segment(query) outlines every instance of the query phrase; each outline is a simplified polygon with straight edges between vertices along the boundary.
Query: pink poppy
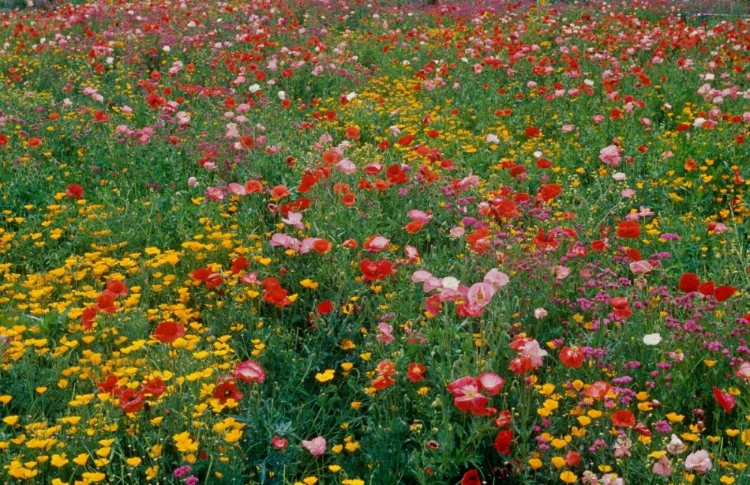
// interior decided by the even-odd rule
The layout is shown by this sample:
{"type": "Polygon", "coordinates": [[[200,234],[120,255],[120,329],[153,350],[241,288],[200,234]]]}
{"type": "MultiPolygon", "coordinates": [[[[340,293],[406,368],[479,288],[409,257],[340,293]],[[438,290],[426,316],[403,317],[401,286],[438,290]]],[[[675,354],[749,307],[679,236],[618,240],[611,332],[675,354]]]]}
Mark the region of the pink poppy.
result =
{"type": "Polygon", "coordinates": [[[325,437],[316,437],[309,441],[305,440],[302,441],[302,446],[308,450],[312,456],[318,456],[324,454],[326,450],[327,444],[325,437]]]}
{"type": "Polygon", "coordinates": [[[706,472],[712,468],[712,463],[708,453],[706,450],[700,450],[695,452],[688,455],[685,460],[685,469],[689,471],[694,471],[702,473],[706,472]]]}

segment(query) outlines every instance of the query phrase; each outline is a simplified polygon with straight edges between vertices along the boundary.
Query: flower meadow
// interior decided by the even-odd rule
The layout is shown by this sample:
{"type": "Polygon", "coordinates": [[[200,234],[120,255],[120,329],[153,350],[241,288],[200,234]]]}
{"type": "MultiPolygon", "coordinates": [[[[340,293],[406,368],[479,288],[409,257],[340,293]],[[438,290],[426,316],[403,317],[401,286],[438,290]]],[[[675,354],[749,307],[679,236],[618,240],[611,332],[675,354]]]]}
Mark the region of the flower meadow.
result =
{"type": "Polygon", "coordinates": [[[462,484],[750,484],[750,346],[748,187],[750,183],[750,20],[741,16],[697,17],[677,3],[644,2],[537,5],[527,2],[426,2],[302,0],[235,2],[139,0],[24,8],[0,13],[0,479],[8,484],[462,484]]]}

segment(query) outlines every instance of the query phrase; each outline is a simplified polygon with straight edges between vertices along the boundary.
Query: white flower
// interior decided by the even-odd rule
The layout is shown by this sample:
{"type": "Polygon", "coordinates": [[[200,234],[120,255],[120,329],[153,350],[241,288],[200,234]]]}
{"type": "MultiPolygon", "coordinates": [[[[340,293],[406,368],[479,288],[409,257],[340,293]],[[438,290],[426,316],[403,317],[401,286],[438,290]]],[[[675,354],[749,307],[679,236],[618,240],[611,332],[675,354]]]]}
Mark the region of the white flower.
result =
{"type": "Polygon", "coordinates": [[[250,85],[248,89],[250,93],[254,93],[260,90],[260,85],[256,83],[257,84],[250,85]]]}
{"type": "Polygon", "coordinates": [[[662,339],[659,333],[655,333],[651,334],[648,334],[643,336],[643,341],[646,345],[653,346],[658,345],[661,341],[662,339]]]}

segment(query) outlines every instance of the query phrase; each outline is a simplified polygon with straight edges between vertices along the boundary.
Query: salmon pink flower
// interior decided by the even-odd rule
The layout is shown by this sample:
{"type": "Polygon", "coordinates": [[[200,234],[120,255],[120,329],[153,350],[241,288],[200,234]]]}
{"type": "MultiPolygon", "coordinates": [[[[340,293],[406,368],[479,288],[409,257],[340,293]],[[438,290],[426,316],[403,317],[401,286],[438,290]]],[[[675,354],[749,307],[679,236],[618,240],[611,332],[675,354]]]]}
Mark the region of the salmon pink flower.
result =
{"type": "Polygon", "coordinates": [[[302,441],[302,446],[308,450],[312,456],[318,456],[324,454],[326,450],[327,444],[326,439],[322,437],[316,437],[309,441],[305,440],[302,441]]]}
{"type": "Polygon", "coordinates": [[[274,436],[271,441],[274,448],[278,450],[283,450],[287,447],[288,443],[288,439],[278,436],[274,436]]]}

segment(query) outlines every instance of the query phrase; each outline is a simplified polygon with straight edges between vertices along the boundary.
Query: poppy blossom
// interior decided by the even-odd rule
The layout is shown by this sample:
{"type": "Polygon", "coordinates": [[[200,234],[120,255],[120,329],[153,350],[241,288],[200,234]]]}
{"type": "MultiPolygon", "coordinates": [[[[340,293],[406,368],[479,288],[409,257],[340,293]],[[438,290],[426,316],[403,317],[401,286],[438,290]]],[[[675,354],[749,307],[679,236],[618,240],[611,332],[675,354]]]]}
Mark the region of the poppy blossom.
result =
{"type": "Polygon", "coordinates": [[[222,382],[214,388],[213,397],[217,399],[220,404],[224,404],[230,399],[237,401],[241,400],[243,394],[239,392],[236,386],[236,382],[231,379],[227,379],[222,382]]]}
{"type": "Polygon", "coordinates": [[[630,428],[636,426],[636,421],[635,417],[631,411],[625,410],[620,410],[615,412],[612,416],[612,422],[615,427],[623,427],[630,428]]]}
{"type": "Polygon", "coordinates": [[[401,146],[410,146],[414,139],[414,135],[410,134],[403,136],[398,139],[397,144],[401,146]]]}
{"type": "Polygon", "coordinates": [[[729,393],[718,388],[714,386],[712,389],[713,394],[715,399],[721,408],[727,413],[731,413],[736,404],[735,397],[729,393]]]}
{"type": "Polygon", "coordinates": [[[604,398],[611,388],[610,384],[604,381],[596,381],[587,388],[584,392],[584,396],[592,398],[598,400],[604,398]]]}
{"type": "Polygon", "coordinates": [[[617,236],[621,238],[639,238],[641,234],[640,224],[634,221],[627,220],[622,222],[618,223],[617,230],[617,236]]]}
{"type": "Polygon", "coordinates": [[[500,430],[497,435],[494,443],[494,447],[497,452],[503,455],[509,456],[511,452],[510,447],[512,443],[514,436],[514,430],[510,429],[508,430],[500,430]]]}
{"type": "Polygon", "coordinates": [[[415,383],[424,380],[425,378],[426,369],[424,365],[420,363],[410,363],[406,375],[407,379],[413,383],[415,383]]]}
{"type": "Polygon", "coordinates": [[[692,292],[697,291],[700,285],[700,281],[698,276],[694,273],[686,273],[682,275],[678,284],[678,288],[684,292],[688,293],[692,292]]]}
{"type": "Polygon", "coordinates": [[[481,485],[482,483],[477,470],[473,469],[465,473],[462,478],[460,485],[481,485]]]}
{"type": "Polygon", "coordinates": [[[185,335],[185,329],[182,324],[170,321],[164,321],[157,326],[153,334],[154,338],[164,343],[170,343],[185,335]]]}
{"type": "Polygon", "coordinates": [[[79,199],[83,198],[83,188],[78,184],[70,184],[66,189],[65,194],[70,197],[77,199],[79,199]]]}
{"type": "Polygon", "coordinates": [[[364,281],[367,283],[378,280],[383,280],[392,274],[397,273],[391,262],[385,259],[376,261],[372,261],[367,258],[360,261],[359,265],[364,281]]]}
{"type": "Polygon", "coordinates": [[[145,401],[144,395],[131,388],[127,388],[119,395],[119,404],[123,411],[128,414],[137,412],[143,408],[145,401]]]}
{"type": "Polygon", "coordinates": [[[256,362],[251,360],[246,360],[236,366],[233,372],[234,377],[248,383],[256,382],[263,383],[265,379],[265,372],[262,366],[256,362]]]}
{"type": "Polygon", "coordinates": [[[326,300],[321,302],[317,305],[317,310],[321,315],[325,316],[330,314],[333,310],[333,304],[330,300],[326,300]]]}
{"type": "Polygon", "coordinates": [[[560,350],[559,356],[560,360],[566,367],[573,368],[578,368],[582,367],[585,356],[579,347],[575,346],[570,347],[566,346],[560,350]]]}
{"type": "Polygon", "coordinates": [[[724,301],[734,295],[736,288],[732,286],[718,286],[714,292],[714,296],[718,302],[724,301]]]}

